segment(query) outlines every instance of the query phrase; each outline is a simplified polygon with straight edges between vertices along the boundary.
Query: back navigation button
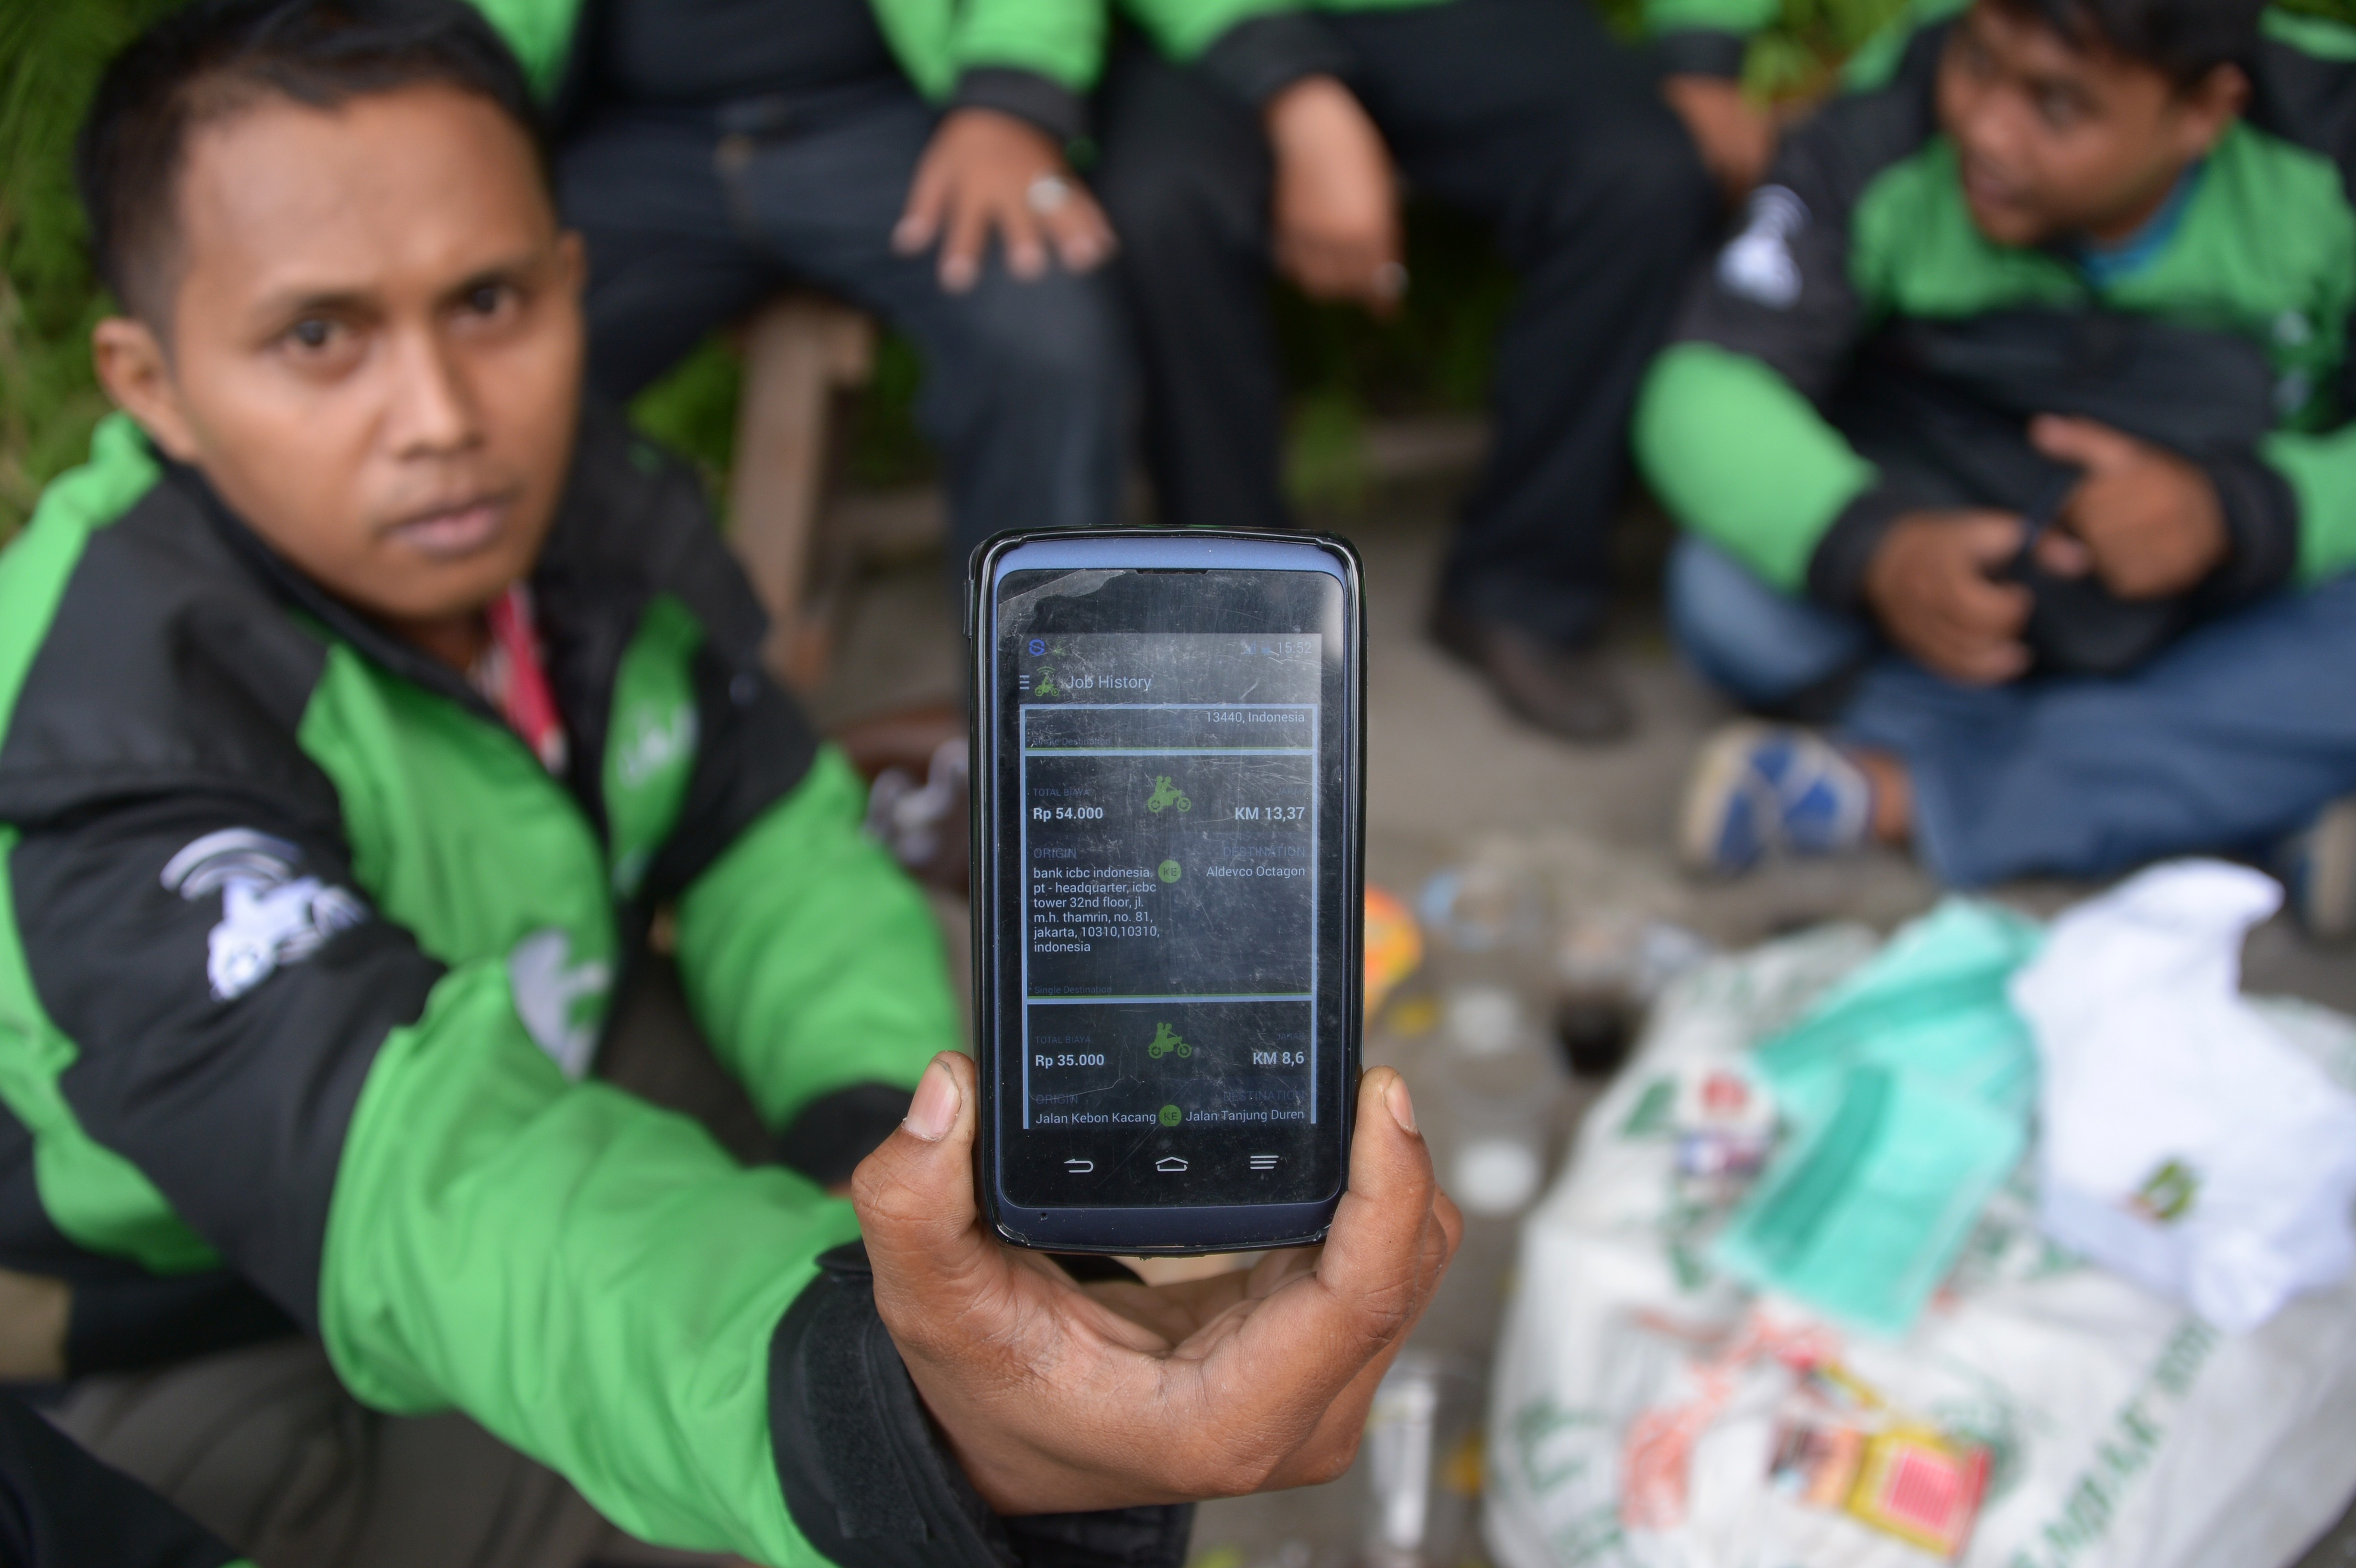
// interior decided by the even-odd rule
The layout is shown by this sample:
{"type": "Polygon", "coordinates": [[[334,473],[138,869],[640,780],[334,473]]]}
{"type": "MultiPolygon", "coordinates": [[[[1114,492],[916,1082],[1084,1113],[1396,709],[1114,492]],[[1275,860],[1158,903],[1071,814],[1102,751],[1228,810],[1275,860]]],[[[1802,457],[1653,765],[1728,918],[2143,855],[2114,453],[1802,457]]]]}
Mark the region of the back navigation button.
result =
{"type": "Polygon", "coordinates": [[[1087,1174],[1092,1172],[1094,1168],[1093,1160],[1082,1158],[1069,1158],[1063,1162],[1067,1171],[1073,1174],[1087,1174]]]}

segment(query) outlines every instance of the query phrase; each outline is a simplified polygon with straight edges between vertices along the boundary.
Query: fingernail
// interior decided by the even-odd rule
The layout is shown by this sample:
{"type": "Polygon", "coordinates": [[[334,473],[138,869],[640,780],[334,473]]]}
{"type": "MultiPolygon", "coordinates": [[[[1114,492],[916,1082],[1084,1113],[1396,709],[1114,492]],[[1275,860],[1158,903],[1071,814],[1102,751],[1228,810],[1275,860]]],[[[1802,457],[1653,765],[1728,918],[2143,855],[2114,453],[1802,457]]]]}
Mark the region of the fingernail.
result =
{"type": "Polygon", "coordinates": [[[979,270],[972,261],[962,258],[955,258],[944,261],[939,269],[941,283],[950,293],[962,293],[970,289],[976,281],[979,270]]]}
{"type": "Polygon", "coordinates": [[[928,1067],[922,1078],[902,1125],[926,1142],[937,1142],[948,1135],[960,1108],[960,1093],[948,1068],[937,1061],[928,1067]]]}
{"type": "Polygon", "coordinates": [[[1411,1098],[1404,1078],[1395,1078],[1386,1093],[1386,1104],[1395,1120],[1403,1130],[1411,1135],[1418,1131],[1411,1098]]]}

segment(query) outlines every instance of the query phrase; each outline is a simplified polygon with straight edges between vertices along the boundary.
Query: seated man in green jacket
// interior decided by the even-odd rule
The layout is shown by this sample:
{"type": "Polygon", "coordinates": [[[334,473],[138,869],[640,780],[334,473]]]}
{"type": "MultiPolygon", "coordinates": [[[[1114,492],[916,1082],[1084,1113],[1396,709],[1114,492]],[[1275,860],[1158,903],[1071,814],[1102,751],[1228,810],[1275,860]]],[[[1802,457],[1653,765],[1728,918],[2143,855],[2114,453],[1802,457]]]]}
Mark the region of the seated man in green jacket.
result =
{"type": "Polygon", "coordinates": [[[79,168],[98,267],[126,311],[95,329],[101,378],[123,408],[0,560],[0,1269],[70,1285],[39,1373],[69,1380],[56,1421],[262,1565],[576,1564],[605,1553],[603,1517],[644,1541],[776,1563],[1179,1563],[1190,1498],[1326,1477],[1346,1463],[1380,1370],[1430,1295],[1456,1234],[1395,1074],[1365,1077],[1349,1194],[1325,1249],[1168,1295],[1114,1281],[1085,1291],[1053,1262],[998,1248],[977,1221],[970,1178],[977,1088],[924,902],[860,830],[857,781],[758,665],[762,620],[685,471],[580,400],[582,247],[556,223],[521,75],[478,15],[452,0],[209,0],[166,18],[110,67],[85,129],[79,168]],[[694,1020],[776,1136],[782,1162],[744,1166],[699,1125],[591,1077],[616,981],[638,962],[659,912],[694,1020]]]}
{"type": "Polygon", "coordinates": [[[1773,144],[1769,122],[1739,91],[1746,33],[1775,15],[1775,0],[1646,0],[1656,59],[1620,45],[1585,0],[1123,0],[1151,42],[1132,39],[1115,55],[1100,100],[1102,158],[1093,177],[1118,228],[1143,372],[1145,445],[1163,521],[1184,526],[1289,527],[1279,469],[1285,409],[1267,293],[1270,264],[1312,295],[1391,312],[1407,286],[1395,167],[1418,190],[1483,222],[1521,283],[1496,348],[1494,444],[1444,564],[1431,629],[1522,719],[1573,741],[1607,742],[1627,732],[1634,718],[1597,649],[1611,592],[1610,529],[1626,478],[1625,433],[1633,397],[1719,214],[1705,164],[1727,188],[1747,191],[1773,144]]]}
{"type": "Polygon", "coordinates": [[[1688,788],[1682,849],[1697,868],[1735,872],[1767,852],[1909,841],[1944,880],[1967,886],[2033,872],[2101,876],[2163,854],[2254,848],[2315,825],[2297,891],[2320,928],[2348,921],[2356,840],[2327,803],[2356,787],[2356,708],[2328,675],[2356,658],[2356,440],[2348,345],[2356,278],[2356,149],[2342,106],[2356,93],[2356,33],[2238,0],[1979,0],[1878,50],[1886,80],[1838,101],[1789,137],[1740,233],[1721,253],[1650,378],[1638,414],[1637,450],[1654,486],[1688,531],[1670,573],[1673,623],[1699,669],[1750,706],[1838,719],[1837,733],[1737,725],[1708,746],[1688,788]]]}

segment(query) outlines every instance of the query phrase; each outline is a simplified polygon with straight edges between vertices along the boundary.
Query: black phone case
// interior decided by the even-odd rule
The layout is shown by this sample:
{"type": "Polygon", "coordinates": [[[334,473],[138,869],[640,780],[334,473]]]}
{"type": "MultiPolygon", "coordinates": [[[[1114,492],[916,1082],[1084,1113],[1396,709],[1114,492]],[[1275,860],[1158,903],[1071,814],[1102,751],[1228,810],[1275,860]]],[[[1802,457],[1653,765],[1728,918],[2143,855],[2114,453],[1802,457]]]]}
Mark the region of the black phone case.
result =
{"type": "MultiPolygon", "coordinates": [[[[976,1053],[981,1092],[974,1166],[976,1191],[985,1221],[1001,1240],[1023,1248],[1070,1253],[1190,1255],[1309,1245],[1323,1241],[1347,1182],[1348,1159],[1355,1129],[1364,1018],[1365,617],[1362,567],[1354,547],[1337,536],[1306,533],[1277,538],[1323,551],[1344,565],[1348,670],[1344,694],[1347,920],[1344,923],[1347,1003],[1343,1011],[1343,1072],[1339,1126],[1342,1179],[1331,1199],[1290,1204],[1011,1210],[1001,1203],[994,1179],[998,1137],[997,981],[1001,936],[990,913],[1000,877],[990,827],[997,808],[997,761],[989,752],[992,695],[989,686],[994,632],[989,590],[998,558],[1025,542],[1134,539],[1168,541],[1171,529],[1119,529],[1009,531],[977,546],[969,564],[965,613],[969,672],[972,962],[976,1053]]],[[[1187,539],[1269,542],[1271,536],[1255,531],[1188,529],[1187,539]]]]}

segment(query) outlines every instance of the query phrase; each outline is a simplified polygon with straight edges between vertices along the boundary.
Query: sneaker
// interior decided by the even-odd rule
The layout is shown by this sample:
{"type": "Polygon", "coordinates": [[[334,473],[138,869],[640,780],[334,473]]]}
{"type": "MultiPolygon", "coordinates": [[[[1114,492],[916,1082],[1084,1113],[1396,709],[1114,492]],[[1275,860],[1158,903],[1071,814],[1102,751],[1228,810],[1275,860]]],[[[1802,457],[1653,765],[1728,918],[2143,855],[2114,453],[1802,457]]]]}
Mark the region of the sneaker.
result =
{"type": "Polygon", "coordinates": [[[1679,853],[1689,869],[1721,876],[1741,873],[1770,854],[1820,855],[1863,848],[1871,840],[1872,787],[1869,775],[1833,744],[1811,730],[1742,721],[1724,727],[1706,742],[1689,777],[1680,824],[1679,853]]]}
{"type": "Polygon", "coordinates": [[[2309,935],[2323,941],[2342,941],[2356,935],[2356,795],[2329,805],[2308,828],[2287,842],[2278,862],[2293,913],[2309,935]]]}
{"type": "Polygon", "coordinates": [[[1430,632],[1440,646],[1478,669],[1504,705],[1520,719],[1563,740],[1584,744],[1608,743],[1626,738],[1634,729],[1634,714],[1601,650],[1558,645],[1506,623],[1479,620],[1445,602],[1434,612],[1430,632]]]}

